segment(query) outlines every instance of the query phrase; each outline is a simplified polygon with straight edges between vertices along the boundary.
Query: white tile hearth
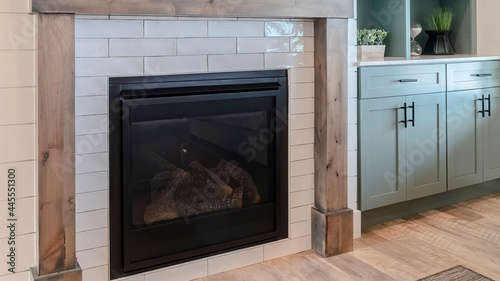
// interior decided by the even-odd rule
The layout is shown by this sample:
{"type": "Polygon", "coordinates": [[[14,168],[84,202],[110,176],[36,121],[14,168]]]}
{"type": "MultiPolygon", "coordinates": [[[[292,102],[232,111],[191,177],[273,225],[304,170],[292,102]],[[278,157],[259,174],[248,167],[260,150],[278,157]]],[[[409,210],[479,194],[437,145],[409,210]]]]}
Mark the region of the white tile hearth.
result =
{"type": "Polygon", "coordinates": [[[233,252],[233,253],[216,256],[213,257],[208,260],[208,275],[215,274],[237,268],[243,267],[264,261],[264,251],[263,247],[254,247],[247,249],[233,252]]]}
{"type": "MultiPolygon", "coordinates": [[[[295,253],[311,249],[311,238],[308,234],[308,236],[304,236],[292,239],[277,242],[264,245],[264,260],[269,260],[281,257],[295,253]]],[[[309,211],[310,213],[310,206],[309,211]]]]}
{"type": "Polygon", "coordinates": [[[107,18],[78,17],[76,21],[77,52],[76,65],[76,149],[77,153],[76,204],[77,255],[84,268],[83,281],[106,281],[108,274],[108,179],[108,132],[113,130],[115,124],[107,124],[107,98],[108,78],[118,76],[166,75],[171,74],[273,69],[289,69],[290,139],[290,238],[275,243],[267,244],[124,278],[119,281],[143,281],[188,280],[240,267],[304,250],[310,249],[310,229],[314,182],[313,146],[314,140],[314,60],[313,20],[291,21],[287,19],[188,18],[170,17],[111,16],[107,18]]]}
{"type": "Polygon", "coordinates": [[[190,281],[190,280],[206,276],[208,271],[208,265],[206,260],[199,261],[190,263],[179,266],[172,267],[168,269],[156,271],[149,274],[145,275],[145,281],[163,281],[167,278],[171,280],[182,281],[190,281]]]}

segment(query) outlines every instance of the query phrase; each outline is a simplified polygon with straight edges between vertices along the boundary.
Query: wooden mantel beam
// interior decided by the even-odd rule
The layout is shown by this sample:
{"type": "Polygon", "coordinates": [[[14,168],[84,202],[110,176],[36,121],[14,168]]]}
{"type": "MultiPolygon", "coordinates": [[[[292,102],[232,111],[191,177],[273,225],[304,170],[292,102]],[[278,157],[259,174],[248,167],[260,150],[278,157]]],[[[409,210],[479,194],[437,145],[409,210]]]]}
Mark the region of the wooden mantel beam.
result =
{"type": "Polygon", "coordinates": [[[81,281],[81,270],[76,262],[75,237],[75,113],[75,16],[71,14],[40,14],[38,18],[38,75],[39,79],[38,100],[38,159],[39,229],[39,261],[38,272],[34,280],[55,281],[81,281]]]}
{"type": "Polygon", "coordinates": [[[328,17],[341,18],[352,18],[354,14],[354,6],[352,0],[238,0],[123,0],[32,0],[32,8],[33,12],[45,13],[65,13],[88,14],[123,14],[154,15],[159,14],[169,16],[184,16],[243,17],[276,17],[288,18],[292,17],[307,18],[324,18],[328,17]]]}

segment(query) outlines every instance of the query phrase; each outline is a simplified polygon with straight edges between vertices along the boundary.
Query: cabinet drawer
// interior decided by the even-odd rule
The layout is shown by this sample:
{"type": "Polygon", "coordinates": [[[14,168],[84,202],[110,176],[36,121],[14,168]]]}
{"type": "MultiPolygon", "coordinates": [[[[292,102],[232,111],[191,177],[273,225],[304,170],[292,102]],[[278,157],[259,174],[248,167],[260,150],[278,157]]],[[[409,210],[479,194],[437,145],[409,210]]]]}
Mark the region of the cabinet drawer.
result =
{"type": "Polygon", "coordinates": [[[369,98],[386,97],[413,94],[443,92],[446,90],[445,72],[445,64],[434,64],[432,65],[403,65],[376,67],[363,67],[359,68],[359,99],[369,98]]]}
{"type": "Polygon", "coordinates": [[[459,63],[447,64],[447,71],[448,75],[447,80],[448,91],[465,90],[500,86],[500,61],[489,61],[485,62],[459,63]]]}

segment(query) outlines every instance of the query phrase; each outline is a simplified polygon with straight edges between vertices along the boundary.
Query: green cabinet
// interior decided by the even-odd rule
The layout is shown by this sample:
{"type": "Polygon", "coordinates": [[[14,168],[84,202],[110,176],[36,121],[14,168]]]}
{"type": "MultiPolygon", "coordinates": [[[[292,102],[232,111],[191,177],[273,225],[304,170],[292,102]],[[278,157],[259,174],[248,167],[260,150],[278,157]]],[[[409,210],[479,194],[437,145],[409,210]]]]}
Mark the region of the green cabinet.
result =
{"type": "Polygon", "coordinates": [[[500,178],[500,112],[500,88],[491,88],[450,92],[447,97],[448,109],[447,113],[448,123],[448,178],[449,184],[448,189],[455,189],[495,179],[500,178]]]}
{"type": "Polygon", "coordinates": [[[432,93],[434,94],[410,95],[385,98],[365,99],[359,101],[359,143],[359,164],[360,207],[362,211],[438,193],[446,191],[446,145],[445,140],[446,132],[445,93],[432,93]]]}

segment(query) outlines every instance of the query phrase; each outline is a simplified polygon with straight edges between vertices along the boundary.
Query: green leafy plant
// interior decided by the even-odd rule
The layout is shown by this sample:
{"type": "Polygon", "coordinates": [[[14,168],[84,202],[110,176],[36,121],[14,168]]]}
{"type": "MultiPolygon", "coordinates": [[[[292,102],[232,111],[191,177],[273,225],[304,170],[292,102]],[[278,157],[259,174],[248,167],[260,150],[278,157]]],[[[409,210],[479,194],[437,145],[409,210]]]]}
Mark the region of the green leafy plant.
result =
{"type": "Polygon", "coordinates": [[[426,20],[428,24],[430,29],[433,30],[439,31],[450,30],[453,18],[453,13],[451,8],[447,7],[443,9],[441,8],[434,10],[426,20]]]}
{"type": "Polygon", "coordinates": [[[384,45],[383,42],[386,37],[387,37],[388,33],[389,32],[382,29],[363,29],[357,31],[357,45],[384,45]]]}

